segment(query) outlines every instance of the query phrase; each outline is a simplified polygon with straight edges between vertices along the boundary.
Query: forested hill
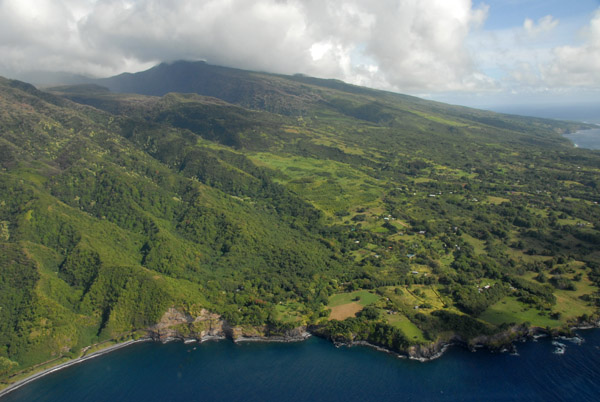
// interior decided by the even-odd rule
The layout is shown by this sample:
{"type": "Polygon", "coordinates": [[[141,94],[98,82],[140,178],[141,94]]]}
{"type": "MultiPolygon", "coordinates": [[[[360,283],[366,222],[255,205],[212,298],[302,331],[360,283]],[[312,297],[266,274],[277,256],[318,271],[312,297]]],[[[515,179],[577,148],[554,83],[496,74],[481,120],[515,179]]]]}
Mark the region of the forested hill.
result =
{"type": "Polygon", "coordinates": [[[596,316],[600,275],[600,206],[600,154],[573,148],[560,134],[588,126],[576,123],[502,115],[308,77],[275,75],[222,68],[201,63],[179,62],[86,85],[53,88],[44,92],[22,82],[0,78],[0,378],[41,362],[78,355],[85,346],[111,339],[123,339],[157,322],[170,306],[195,317],[203,309],[219,314],[231,325],[279,334],[288,329],[309,324],[314,331],[338,340],[365,340],[397,351],[458,336],[467,341],[483,334],[495,334],[517,324],[557,328],[596,316]]]}

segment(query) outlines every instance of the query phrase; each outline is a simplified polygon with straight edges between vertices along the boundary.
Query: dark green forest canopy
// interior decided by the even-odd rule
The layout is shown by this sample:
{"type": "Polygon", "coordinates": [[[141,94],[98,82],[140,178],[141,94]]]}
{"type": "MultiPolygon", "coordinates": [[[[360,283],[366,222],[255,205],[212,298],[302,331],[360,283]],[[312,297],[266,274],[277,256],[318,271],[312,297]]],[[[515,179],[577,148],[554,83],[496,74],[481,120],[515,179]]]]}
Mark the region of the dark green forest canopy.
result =
{"type": "Polygon", "coordinates": [[[0,377],[59,356],[76,356],[84,346],[110,339],[120,339],[157,322],[170,306],[193,315],[203,308],[219,314],[232,325],[268,326],[275,332],[303,325],[315,325],[320,333],[337,340],[363,339],[397,351],[457,335],[466,340],[503,331],[516,323],[557,329],[596,316],[600,302],[600,153],[574,148],[560,134],[590,127],[585,124],[503,115],[348,85],[338,81],[247,72],[194,63],[177,63],[99,83],[128,94],[115,93],[95,84],[42,91],[22,82],[0,79],[0,377]]]}

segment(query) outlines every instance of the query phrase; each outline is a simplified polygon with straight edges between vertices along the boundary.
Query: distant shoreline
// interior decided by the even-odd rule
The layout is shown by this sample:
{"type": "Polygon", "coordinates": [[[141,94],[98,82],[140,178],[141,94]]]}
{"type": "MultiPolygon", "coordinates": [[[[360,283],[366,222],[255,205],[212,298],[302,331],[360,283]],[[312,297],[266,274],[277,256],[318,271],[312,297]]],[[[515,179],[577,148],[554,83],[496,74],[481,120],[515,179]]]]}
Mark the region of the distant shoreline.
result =
{"type": "Polygon", "coordinates": [[[600,150],[600,126],[597,128],[583,130],[579,130],[573,133],[563,134],[563,137],[569,140],[573,144],[575,148],[587,149],[592,150],[600,150]]]}
{"type": "Polygon", "coordinates": [[[115,344],[92,353],[91,354],[79,357],[41,371],[33,374],[8,386],[0,391],[0,398],[1,398],[13,391],[38,379],[52,373],[57,371],[83,362],[94,358],[114,351],[133,344],[142,342],[151,341],[149,337],[136,340],[131,340],[115,344]]]}

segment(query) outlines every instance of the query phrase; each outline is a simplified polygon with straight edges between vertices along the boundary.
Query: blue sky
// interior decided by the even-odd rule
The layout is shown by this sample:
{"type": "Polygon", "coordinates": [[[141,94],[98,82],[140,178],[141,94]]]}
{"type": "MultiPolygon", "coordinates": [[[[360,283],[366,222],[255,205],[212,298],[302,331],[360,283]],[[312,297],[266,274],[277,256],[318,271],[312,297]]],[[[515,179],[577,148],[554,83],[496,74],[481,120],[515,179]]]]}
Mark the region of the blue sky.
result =
{"type": "Polygon", "coordinates": [[[533,20],[537,20],[547,15],[551,15],[562,20],[572,19],[576,21],[582,27],[587,21],[591,13],[600,6],[600,1],[596,0],[548,0],[544,1],[536,0],[490,0],[486,1],[477,1],[473,3],[477,6],[484,4],[489,5],[490,9],[488,16],[485,23],[485,29],[492,30],[509,28],[523,25],[525,17],[533,20]]]}
{"type": "Polygon", "coordinates": [[[580,45],[585,39],[581,32],[593,17],[595,11],[600,8],[600,0],[549,0],[545,1],[535,0],[496,0],[475,2],[476,6],[488,5],[487,17],[482,28],[484,32],[513,32],[523,28],[526,20],[530,20],[534,25],[545,18],[556,23],[554,27],[541,35],[533,45],[537,48],[545,47],[551,49],[558,46],[580,45]]]}
{"type": "Polygon", "coordinates": [[[160,62],[182,59],[201,60],[218,65],[288,74],[301,73],[324,78],[336,78],[352,83],[454,103],[474,106],[522,103],[541,104],[551,102],[600,104],[600,0],[182,0],[0,0],[0,75],[11,77],[35,77],[38,72],[66,72],[100,77],[146,69],[160,62]]]}

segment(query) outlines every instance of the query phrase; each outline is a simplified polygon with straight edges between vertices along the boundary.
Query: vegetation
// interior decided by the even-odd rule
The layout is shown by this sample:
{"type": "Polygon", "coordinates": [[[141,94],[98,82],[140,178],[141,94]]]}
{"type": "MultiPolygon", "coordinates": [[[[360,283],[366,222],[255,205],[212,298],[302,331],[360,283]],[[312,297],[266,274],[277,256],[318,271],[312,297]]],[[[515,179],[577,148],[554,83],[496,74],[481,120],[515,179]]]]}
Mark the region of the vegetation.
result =
{"type": "Polygon", "coordinates": [[[25,83],[0,79],[0,372],[1,378],[41,362],[78,355],[83,347],[110,339],[120,339],[157,322],[170,306],[193,315],[203,308],[219,314],[232,325],[267,325],[274,334],[299,325],[315,325],[323,335],[340,342],[365,340],[397,351],[457,334],[466,340],[503,331],[514,323],[556,328],[596,316],[600,302],[600,205],[600,153],[573,148],[560,134],[588,127],[577,123],[502,115],[301,76],[288,77],[246,72],[193,63],[176,63],[101,83],[137,94],[118,94],[94,85],[56,88],[44,93],[25,83]],[[332,319],[331,311],[350,305],[354,308],[345,320],[332,319]],[[188,87],[169,79],[182,76],[188,87]]]}

